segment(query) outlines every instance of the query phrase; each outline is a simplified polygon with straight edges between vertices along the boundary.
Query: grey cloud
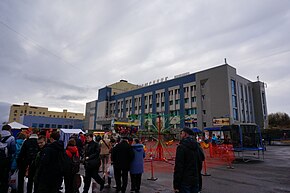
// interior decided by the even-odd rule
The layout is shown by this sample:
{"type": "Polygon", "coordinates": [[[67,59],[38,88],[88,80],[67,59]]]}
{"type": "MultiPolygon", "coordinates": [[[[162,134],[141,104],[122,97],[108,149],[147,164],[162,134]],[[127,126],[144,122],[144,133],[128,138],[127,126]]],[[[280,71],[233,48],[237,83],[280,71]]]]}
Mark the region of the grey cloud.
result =
{"type": "MultiPolygon", "coordinates": [[[[71,108],[79,111],[83,111],[85,103],[96,98],[98,89],[121,79],[126,79],[130,82],[141,83],[167,76],[171,77],[182,72],[195,72],[223,63],[223,58],[227,58],[229,63],[237,68],[239,74],[255,81],[257,74],[270,85],[280,81],[288,81],[287,76],[290,67],[289,63],[290,5],[289,1],[281,1],[277,2],[273,0],[257,1],[237,1],[223,0],[218,2],[214,1],[142,1],[126,0],[121,2],[117,1],[59,1],[52,4],[48,1],[0,1],[0,82],[6,82],[1,86],[5,90],[11,90],[10,94],[0,91],[1,100],[11,103],[21,103],[25,100],[44,106],[50,106],[54,108],[71,108]],[[7,28],[6,24],[13,29],[7,28]]],[[[277,99],[277,93],[290,94],[279,87],[274,90],[270,87],[267,92],[269,106],[270,110],[290,111],[285,107],[281,106],[277,99]]]]}

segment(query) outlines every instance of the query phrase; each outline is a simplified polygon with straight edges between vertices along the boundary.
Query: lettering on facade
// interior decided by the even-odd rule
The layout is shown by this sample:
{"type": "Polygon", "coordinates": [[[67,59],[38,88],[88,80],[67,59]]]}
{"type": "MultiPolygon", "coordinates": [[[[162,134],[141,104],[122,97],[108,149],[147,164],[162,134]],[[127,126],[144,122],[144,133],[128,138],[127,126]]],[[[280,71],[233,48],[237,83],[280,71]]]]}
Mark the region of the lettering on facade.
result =
{"type": "Polygon", "coordinates": [[[189,75],[190,73],[191,72],[188,72],[184,73],[177,75],[174,76],[174,80],[176,78],[178,78],[189,75]]]}
{"type": "Polygon", "coordinates": [[[143,87],[146,86],[144,87],[148,86],[159,83],[163,82],[168,80],[168,77],[165,77],[160,79],[154,80],[140,85],[143,87]]]}

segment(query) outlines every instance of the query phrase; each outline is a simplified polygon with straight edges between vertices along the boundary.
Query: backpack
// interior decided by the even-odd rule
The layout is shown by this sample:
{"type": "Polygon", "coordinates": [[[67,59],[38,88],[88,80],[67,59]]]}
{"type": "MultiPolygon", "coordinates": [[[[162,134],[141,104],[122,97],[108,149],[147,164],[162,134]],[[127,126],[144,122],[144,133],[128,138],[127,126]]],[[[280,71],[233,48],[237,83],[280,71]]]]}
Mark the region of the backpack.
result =
{"type": "Polygon", "coordinates": [[[72,156],[71,161],[72,161],[71,165],[72,163],[72,166],[71,170],[73,174],[75,174],[79,172],[80,168],[80,158],[74,153],[72,156]]]}
{"type": "Polygon", "coordinates": [[[7,144],[6,142],[10,136],[7,136],[3,138],[0,142],[0,167],[2,167],[9,163],[9,154],[7,144]]]}
{"type": "Polygon", "coordinates": [[[71,165],[72,162],[70,158],[68,156],[65,151],[60,151],[58,156],[59,168],[62,175],[68,175],[72,172],[70,172],[72,167],[72,163],[71,165]]]}
{"type": "Polygon", "coordinates": [[[26,147],[27,145],[26,160],[29,165],[30,164],[34,161],[39,150],[39,149],[36,139],[28,139],[27,142],[26,147]]]}

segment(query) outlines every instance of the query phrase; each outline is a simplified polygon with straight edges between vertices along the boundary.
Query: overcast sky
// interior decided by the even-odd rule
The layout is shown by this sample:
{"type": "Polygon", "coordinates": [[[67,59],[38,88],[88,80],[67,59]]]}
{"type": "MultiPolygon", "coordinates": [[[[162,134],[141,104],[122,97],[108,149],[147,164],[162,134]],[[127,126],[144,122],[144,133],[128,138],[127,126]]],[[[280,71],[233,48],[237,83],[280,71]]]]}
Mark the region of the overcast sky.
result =
{"type": "Polygon", "coordinates": [[[10,104],[21,104],[28,101],[30,105],[47,107],[51,110],[61,111],[65,109],[75,112],[85,112],[85,103],[97,99],[98,89],[123,79],[135,84],[141,84],[167,76],[171,79],[175,75],[187,72],[192,73],[223,64],[225,57],[230,65],[236,68],[238,74],[252,81],[256,81],[258,75],[267,85],[266,94],[269,113],[276,112],[285,112],[290,114],[290,12],[290,0],[258,0],[254,1],[246,0],[159,0],[146,1],[138,0],[82,0],[43,1],[17,0],[1,0],[0,5],[0,121],[8,119],[10,104]]]}

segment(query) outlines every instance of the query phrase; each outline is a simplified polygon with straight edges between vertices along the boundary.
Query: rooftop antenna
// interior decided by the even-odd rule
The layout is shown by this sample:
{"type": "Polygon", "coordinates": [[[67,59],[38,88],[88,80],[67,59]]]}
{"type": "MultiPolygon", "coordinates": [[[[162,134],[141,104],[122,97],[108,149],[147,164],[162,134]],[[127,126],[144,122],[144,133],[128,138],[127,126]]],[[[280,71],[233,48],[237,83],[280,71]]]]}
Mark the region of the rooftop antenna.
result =
{"type": "Polygon", "coordinates": [[[224,58],[225,64],[227,64],[227,62],[226,58],[224,58]]]}
{"type": "Polygon", "coordinates": [[[259,81],[259,76],[257,76],[257,81],[259,81]]]}

